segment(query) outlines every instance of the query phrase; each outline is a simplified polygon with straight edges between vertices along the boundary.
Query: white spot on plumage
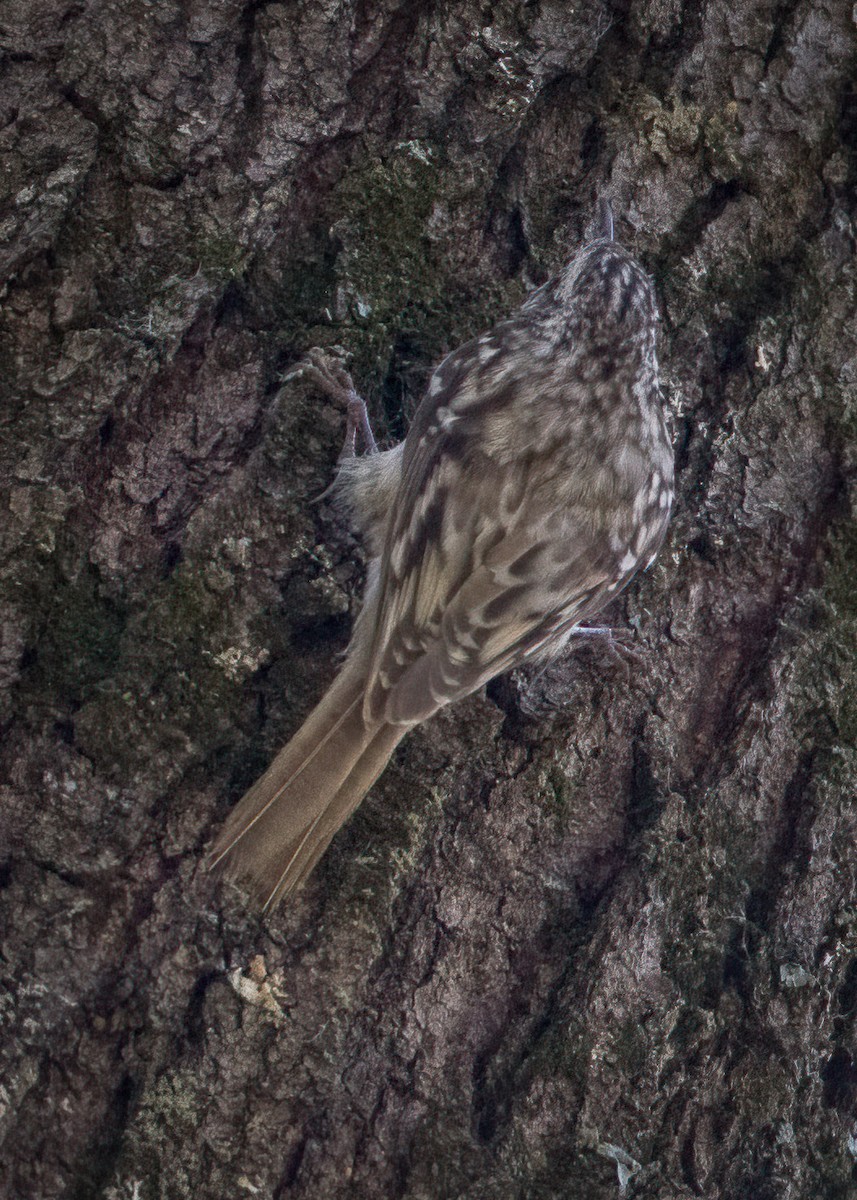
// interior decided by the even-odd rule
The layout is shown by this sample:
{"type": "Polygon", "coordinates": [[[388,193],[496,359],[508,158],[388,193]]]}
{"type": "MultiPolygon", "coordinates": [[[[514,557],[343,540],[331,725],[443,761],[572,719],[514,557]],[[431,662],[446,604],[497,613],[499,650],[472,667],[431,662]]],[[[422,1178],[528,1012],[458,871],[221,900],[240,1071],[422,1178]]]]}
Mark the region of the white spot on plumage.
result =
{"type": "Polygon", "coordinates": [[[434,397],[441,391],[444,385],[439,369],[434,374],[431,380],[428,391],[429,397],[434,397]]]}
{"type": "MultiPolygon", "coordinates": [[[[450,428],[459,418],[457,414],[452,411],[448,406],[440,406],[435,415],[440,428],[445,430],[450,428]]],[[[432,427],[437,429],[437,425],[432,427]]]]}
{"type": "Polygon", "coordinates": [[[614,279],[613,294],[612,299],[615,306],[619,308],[623,301],[624,295],[630,285],[631,279],[628,268],[624,266],[617,273],[614,279]]]}
{"type": "Polygon", "coordinates": [[[461,629],[456,627],[454,633],[455,640],[463,649],[479,651],[480,644],[472,631],[461,629]]]}

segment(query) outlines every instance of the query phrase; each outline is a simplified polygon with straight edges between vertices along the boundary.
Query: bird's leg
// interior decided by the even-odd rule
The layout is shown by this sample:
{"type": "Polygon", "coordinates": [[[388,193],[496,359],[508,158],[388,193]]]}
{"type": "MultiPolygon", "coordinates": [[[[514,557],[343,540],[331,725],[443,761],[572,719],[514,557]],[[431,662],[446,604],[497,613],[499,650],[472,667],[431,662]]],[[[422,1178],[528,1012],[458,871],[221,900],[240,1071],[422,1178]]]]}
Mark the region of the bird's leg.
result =
{"type": "Polygon", "coordinates": [[[366,454],[374,454],[378,452],[378,447],[371,427],[365,402],[352,385],[348,399],[345,443],[339,459],[353,456],[356,448],[356,438],[359,431],[366,454]]]}
{"type": "Polygon", "coordinates": [[[375,454],[379,450],[371,427],[365,402],[358,394],[348,371],[318,348],[309,352],[306,360],[287,376],[287,380],[300,376],[306,378],[320,390],[346,407],[346,432],[343,446],[338,459],[339,463],[356,455],[358,434],[361,438],[365,454],[375,454]]]}

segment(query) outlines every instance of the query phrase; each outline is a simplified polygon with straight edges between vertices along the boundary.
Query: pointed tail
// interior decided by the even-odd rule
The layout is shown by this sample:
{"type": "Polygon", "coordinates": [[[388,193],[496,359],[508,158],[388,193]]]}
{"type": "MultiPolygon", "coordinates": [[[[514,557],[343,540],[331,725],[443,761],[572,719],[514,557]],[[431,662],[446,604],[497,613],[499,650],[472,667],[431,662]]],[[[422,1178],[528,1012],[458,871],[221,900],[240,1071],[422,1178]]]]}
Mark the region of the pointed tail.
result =
{"type": "Polygon", "coordinates": [[[363,721],[364,676],[361,665],[346,662],[341,673],[301,728],[230,814],[212,850],[211,867],[222,863],[228,876],[244,881],[254,897],[268,910],[304,882],[338,829],[354,811],[381,772],[409,726],[363,721]]]}

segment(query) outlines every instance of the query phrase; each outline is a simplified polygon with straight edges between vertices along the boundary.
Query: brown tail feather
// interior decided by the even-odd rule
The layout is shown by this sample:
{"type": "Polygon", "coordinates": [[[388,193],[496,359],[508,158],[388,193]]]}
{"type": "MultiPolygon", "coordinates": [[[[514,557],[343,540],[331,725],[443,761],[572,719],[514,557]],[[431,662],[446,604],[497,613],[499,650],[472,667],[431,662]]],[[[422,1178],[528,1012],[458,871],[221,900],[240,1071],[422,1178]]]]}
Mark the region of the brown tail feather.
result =
{"type": "Polygon", "coordinates": [[[211,866],[222,863],[229,876],[246,882],[249,890],[267,909],[303,883],[341,825],[345,822],[382,771],[394,749],[409,727],[382,723],[366,724],[363,717],[364,673],[354,664],[348,664],[301,728],[230,814],[213,848],[211,866]]]}

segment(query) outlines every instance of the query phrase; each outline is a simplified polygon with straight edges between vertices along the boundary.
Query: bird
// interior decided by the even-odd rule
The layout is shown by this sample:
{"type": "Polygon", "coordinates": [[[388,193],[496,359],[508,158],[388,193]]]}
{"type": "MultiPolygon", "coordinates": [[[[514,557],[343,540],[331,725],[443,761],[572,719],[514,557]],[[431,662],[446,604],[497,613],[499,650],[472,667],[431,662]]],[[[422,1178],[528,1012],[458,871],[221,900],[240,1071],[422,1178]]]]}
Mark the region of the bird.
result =
{"type": "Polygon", "coordinates": [[[637,573],[652,563],[666,535],[674,496],[673,452],[659,382],[656,340],[658,317],[653,283],[637,259],[614,238],[611,207],[603,202],[600,226],[556,275],[530,294],[517,312],[450,353],[433,372],[404,441],[389,450],[377,449],[365,407],[346,369],[318,349],[299,368],[317,388],[344,401],[348,414],[345,446],[334,487],[366,540],[369,559],[365,595],[342,666],[326,694],[262,776],[231,811],[211,850],[211,860],[267,911],[303,884],[340,827],[353,813],[409,730],[513,667],[552,660],[637,573]]]}

